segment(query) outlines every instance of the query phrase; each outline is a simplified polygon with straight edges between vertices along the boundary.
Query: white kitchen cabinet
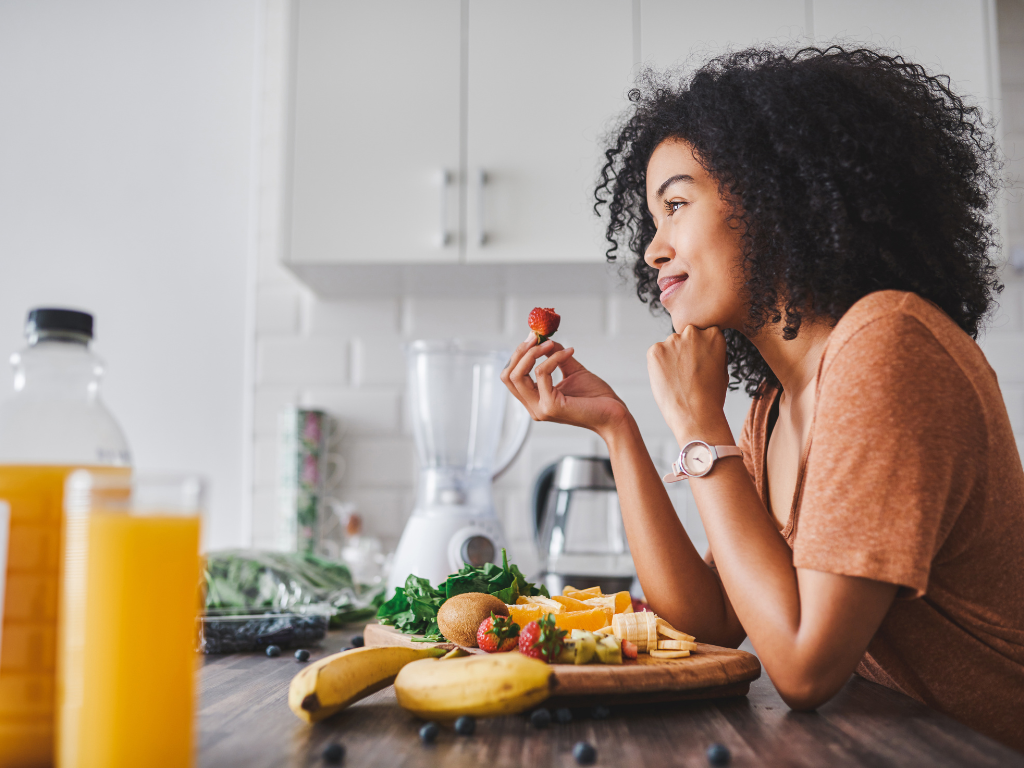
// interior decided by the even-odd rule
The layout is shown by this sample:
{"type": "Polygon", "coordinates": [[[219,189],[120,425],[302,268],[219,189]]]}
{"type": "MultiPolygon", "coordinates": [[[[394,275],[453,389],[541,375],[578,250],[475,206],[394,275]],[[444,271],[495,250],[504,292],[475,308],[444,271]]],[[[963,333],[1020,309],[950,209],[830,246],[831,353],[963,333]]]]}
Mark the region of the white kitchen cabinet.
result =
{"type": "Polygon", "coordinates": [[[467,262],[485,264],[517,262],[603,262],[605,247],[602,222],[593,213],[593,191],[603,157],[600,139],[628,105],[627,94],[633,79],[633,11],[629,0],[521,0],[515,3],[470,0],[468,20],[467,167],[467,262]]]}
{"type": "Polygon", "coordinates": [[[807,44],[808,0],[726,0],[710,3],[703,0],[640,0],[640,50],[643,64],[660,69],[681,67],[687,70],[702,63],[707,58],[730,49],[737,49],[764,42],[807,44]]]}
{"type": "Polygon", "coordinates": [[[460,90],[460,0],[432,0],[428,2],[375,3],[361,0],[302,0],[297,3],[289,242],[287,261],[292,264],[456,262],[459,256],[460,90]]]}

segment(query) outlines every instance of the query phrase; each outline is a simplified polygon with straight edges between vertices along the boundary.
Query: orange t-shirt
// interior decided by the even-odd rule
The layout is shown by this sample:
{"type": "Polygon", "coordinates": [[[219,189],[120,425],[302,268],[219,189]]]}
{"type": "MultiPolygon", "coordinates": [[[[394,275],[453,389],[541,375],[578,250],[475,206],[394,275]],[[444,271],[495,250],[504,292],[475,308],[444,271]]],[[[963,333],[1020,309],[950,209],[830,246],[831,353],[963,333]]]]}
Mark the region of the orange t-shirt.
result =
{"type": "MultiPolygon", "coordinates": [[[[819,367],[814,418],[799,475],[791,515],[782,533],[792,548],[794,567],[865,578],[899,585],[898,594],[856,671],[863,677],[909,695],[1014,748],[1024,750],[1024,472],[996,377],[977,344],[935,305],[909,292],[881,291],[859,300],[834,327],[819,367]]],[[[748,469],[767,508],[766,465],[769,419],[779,392],[774,389],[753,402],[740,441],[748,469]]]]}

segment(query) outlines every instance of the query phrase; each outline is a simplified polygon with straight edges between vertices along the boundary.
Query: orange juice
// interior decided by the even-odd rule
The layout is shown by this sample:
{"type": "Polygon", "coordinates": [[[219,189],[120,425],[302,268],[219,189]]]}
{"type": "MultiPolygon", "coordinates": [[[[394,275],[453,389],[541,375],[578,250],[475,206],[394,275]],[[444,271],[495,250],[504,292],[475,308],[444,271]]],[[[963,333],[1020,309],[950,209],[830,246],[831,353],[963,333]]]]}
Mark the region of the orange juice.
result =
{"type": "Polygon", "coordinates": [[[64,466],[0,465],[0,497],[10,504],[10,526],[2,630],[0,637],[0,766],[51,766],[53,762],[58,595],[61,573],[62,514],[65,478],[75,468],[64,466]]]}
{"type": "Polygon", "coordinates": [[[68,573],[79,569],[83,576],[80,590],[75,590],[68,579],[65,606],[58,764],[63,768],[180,767],[193,764],[195,638],[198,603],[200,522],[198,515],[148,514],[94,509],[79,517],[68,516],[68,573]]]}

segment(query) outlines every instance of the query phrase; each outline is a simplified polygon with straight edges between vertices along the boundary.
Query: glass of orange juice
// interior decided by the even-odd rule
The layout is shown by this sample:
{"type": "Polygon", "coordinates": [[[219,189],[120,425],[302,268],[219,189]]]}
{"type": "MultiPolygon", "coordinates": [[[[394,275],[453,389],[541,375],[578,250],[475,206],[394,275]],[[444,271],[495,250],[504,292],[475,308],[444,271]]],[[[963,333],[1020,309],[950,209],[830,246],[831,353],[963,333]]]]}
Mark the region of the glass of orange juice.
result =
{"type": "Polygon", "coordinates": [[[204,496],[203,482],[196,477],[118,477],[81,470],[69,475],[65,489],[65,564],[59,628],[57,764],[60,768],[180,767],[194,765],[194,686],[196,621],[200,606],[200,522],[204,496]]]}

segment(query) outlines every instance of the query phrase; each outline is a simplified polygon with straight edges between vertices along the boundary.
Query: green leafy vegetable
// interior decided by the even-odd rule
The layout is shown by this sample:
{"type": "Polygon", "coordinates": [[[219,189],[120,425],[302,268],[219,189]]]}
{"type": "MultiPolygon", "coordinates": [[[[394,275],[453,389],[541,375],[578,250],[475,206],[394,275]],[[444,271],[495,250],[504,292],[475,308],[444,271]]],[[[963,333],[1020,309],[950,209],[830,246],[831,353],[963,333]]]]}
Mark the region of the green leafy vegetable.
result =
{"type": "Polygon", "coordinates": [[[394,626],[403,633],[423,635],[422,641],[440,642],[445,640],[437,625],[437,611],[446,600],[460,594],[475,592],[493,595],[507,604],[514,604],[519,596],[550,595],[543,585],[538,587],[528,581],[516,565],[508,565],[506,551],[502,549],[503,562],[501,567],[489,562],[480,568],[467,564],[457,573],[449,576],[445,583],[434,589],[427,580],[410,574],[404,587],[398,587],[394,596],[380,607],[376,616],[381,624],[394,626]]]}
{"type": "Polygon", "coordinates": [[[207,553],[202,585],[208,610],[256,611],[277,610],[323,613],[329,615],[331,628],[372,618],[383,601],[384,585],[367,585],[356,583],[345,565],[305,553],[289,553],[248,550],[226,550],[207,553]]]}

